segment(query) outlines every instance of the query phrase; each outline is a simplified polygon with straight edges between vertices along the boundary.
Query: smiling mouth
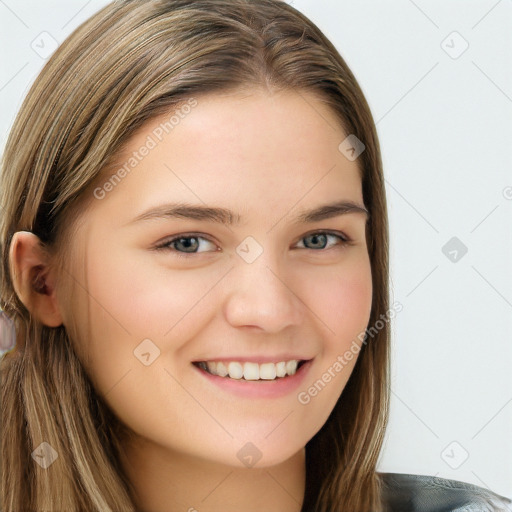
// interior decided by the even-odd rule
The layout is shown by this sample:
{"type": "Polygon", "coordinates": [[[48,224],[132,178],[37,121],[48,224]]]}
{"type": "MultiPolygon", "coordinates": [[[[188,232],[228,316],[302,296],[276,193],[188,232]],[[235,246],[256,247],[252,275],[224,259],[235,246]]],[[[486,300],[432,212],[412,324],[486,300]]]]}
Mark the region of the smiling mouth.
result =
{"type": "Polygon", "coordinates": [[[241,362],[233,361],[219,362],[205,361],[193,362],[194,365],[212,375],[236,380],[259,381],[268,381],[284,379],[295,374],[300,367],[308,361],[306,360],[292,360],[290,361],[283,361],[276,363],[265,363],[261,364],[250,362],[241,362]]]}

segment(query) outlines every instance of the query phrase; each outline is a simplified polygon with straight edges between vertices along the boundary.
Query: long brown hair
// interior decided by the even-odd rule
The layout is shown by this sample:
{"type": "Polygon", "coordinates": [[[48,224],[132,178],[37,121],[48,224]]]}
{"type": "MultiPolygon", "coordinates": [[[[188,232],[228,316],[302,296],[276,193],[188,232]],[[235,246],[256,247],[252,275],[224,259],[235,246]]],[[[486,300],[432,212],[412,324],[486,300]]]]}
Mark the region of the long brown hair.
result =
{"type": "MultiPolygon", "coordinates": [[[[36,321],[14,291],[8,256],[10,242],[16,231],[31,231],[41,238],[45,251],[63,266],[69,254],[70,238],[77,220],[93,199],[91,186],[127,140],[145,121],[203,94],[261,86],[270,91],[290,90],[311,92],[331,107],[346,132],[362,140],[366,148],[359,157],[364,203],[370,213],[366,233],[374,287],[369,327],[388,313],[388,234],[387,211],[380,150],[372,114],[357,81],[336,48],[308,18],[287,3],[277,0],[127,0],[112,2],[76,29],[53,54],[29,91],[9,135],[1,165],[1,200],[0,239],[2,259],[0,305],[16,326],[16,345],[0,361],[2,426],[1,459],[1,503],[3,512],[52,510],[118,512],[135,510],[132,488],[119,463],[121,425],[92,386],[63,325],[52,329],[36,321]],[[32,460],[31,453],[45,441],[58,453],[58,458],[46,471],[32,460]]],[[[380,512],[380,479],[376,469],[388,418],[389,386],[389,329],[387,321],[371,340],[365,337],[355,368],[338,402],[323,427],[306,445],[306,486],[302,512],[380,512]]]]}

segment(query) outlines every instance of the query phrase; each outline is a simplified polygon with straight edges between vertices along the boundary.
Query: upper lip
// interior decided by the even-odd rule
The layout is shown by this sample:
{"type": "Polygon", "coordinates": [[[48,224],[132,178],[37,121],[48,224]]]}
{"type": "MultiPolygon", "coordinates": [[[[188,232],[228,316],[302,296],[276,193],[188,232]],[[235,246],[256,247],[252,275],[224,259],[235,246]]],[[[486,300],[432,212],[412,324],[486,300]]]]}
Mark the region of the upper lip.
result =
{"type": "Polygon", "coordinates": [[[252,362],[262,364],[271,362],[276,363],[283,361],[289,361],[293,360],[302,361],[307,361],[313,358],[308,358],[296,355],[284,354],[285,355],[270,356],[266,355],[256,356],[228,356],[208,358],[199,359],[192,361],[194,363],[205,362],[209,361],[214,362],[234,361],[239,362],[252,362]]]}

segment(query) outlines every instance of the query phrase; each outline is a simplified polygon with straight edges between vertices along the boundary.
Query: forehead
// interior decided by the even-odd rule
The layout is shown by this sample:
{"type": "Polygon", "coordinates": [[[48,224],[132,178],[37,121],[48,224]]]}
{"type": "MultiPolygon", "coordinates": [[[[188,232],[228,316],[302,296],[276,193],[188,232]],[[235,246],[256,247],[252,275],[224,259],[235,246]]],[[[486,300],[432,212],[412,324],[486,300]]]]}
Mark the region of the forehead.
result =
{"type": "Polygon", "coordinates": [[[317,202],[316,198],[330,194],[330,199],[361,199],[361,182],[358,161],[349,161],[338,148],[346,137],[340,121],[331,109],[310,92],[286,91],[270,94],[265,91],[255,91],[205,95],[194,98],[187,109],[179,106],[163,115],[151,119],[135,133],[103,176],[100,186],[112,177],[117,177],[108,188],[108,203],[131,204],[129,214],[163,201],[175,200],[213,202],[217,204],[231,202],[235,210],[237,204],[242,207],[275,208],[277,201],[284,208],[302,199],[317,202]]]}

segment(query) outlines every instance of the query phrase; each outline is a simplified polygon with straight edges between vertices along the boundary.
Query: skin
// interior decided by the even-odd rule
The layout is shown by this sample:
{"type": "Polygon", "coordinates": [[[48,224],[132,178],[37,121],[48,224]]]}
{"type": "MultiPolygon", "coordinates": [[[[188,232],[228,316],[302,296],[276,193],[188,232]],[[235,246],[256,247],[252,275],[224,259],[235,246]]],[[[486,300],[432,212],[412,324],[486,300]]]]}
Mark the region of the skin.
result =
{"type": "MultiPolygon", "coordinates": [[[[309,93],[289,91],[276,93],[255,89],[249,92],[202,96],[188,115],[103,199],[95,199],[84,214],[72,242],[74,255],[60,280],[49,270],[33,233],[17,232],[12,242],[10,255],[17,293],[36,318],[50,326],[63,325],[77,330],[76,349],[96,389],[134,434],[132,442],[126,442],[123,463],[137,491],[137,506],[144,511],[300,512],[305,487],[305,444],[321,429],[342,392],[357,360],[357,355],[305,406],[296,396],[317,381],[368,325],[372,298],[371,269],[365,235],[366,217],[355,212],[309,224],[293,224],[299,211],[344,199],[364,205],[358,163],[347,159],[337,148],[346,136],[332,110],[309,93]],[[284,352],[299,353],[314,359],[305,383],[285,397],[246,399],[217,388],[193,368],[191,361],[233,354],[275,354],[284,352]],[[227,226],[204,220],[160,219],[131,223],[132,219],[150,207],[177,200],[226,207],[241,215],[241,225],[227,226]],[[159,252],[152,248],[176,235],[202,234],[196,254],[187,254],[180,243],[159,252]],[[248,264],[235,250],[247,236],[252,236],[264,250],[254,262],[248,264]],[[161,350],[158,357],[147,367],[133,353],[146,338],[161,350]],[[246,467],[236,454],[249,441],[262,453],[255,467],[246,467]],[[319,229],[331,230],[351,238],[352,244],[343,246],[335,236],[317,240],[308,236],[319,229]],[[71,300],[66,300],[59,287],[70,275],[77,284],[71,300]],[[30,285],[39,270],[46,289],[37,291],[30,285]],[[188,259],[178,257],[179,249],[188,259]]],[[[121,165],[139,149],[157,126],[171,115],[151,120],[135,134],[116,161],[121,165]]]]}

